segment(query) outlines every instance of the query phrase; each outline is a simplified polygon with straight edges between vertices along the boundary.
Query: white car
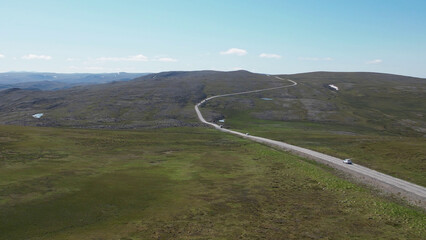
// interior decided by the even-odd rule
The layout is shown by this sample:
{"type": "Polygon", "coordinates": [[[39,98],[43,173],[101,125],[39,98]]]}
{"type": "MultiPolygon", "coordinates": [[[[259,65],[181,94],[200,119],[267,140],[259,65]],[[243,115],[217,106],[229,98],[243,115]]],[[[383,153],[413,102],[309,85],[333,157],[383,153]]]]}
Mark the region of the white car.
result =
{"type": "Polygon", "coordinates": [[[352,163],[351,159],[346,159],[342,161],[344,162],[342,163],[348,164],[352,164],[352,163]]]}

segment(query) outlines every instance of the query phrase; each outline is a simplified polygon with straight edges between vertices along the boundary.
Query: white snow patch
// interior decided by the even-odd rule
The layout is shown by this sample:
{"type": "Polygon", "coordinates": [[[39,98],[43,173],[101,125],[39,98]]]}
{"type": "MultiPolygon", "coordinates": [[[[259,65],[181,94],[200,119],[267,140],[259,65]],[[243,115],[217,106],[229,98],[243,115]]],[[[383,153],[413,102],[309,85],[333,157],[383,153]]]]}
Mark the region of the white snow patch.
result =
{"type": "Polygon", "coordinates": [[[33,118],[37,118],[37,119],[41,118],[44,114],[45,113],[39,113],[32,115],[33,118]]]}
{"type": "Polygon", "coordinates": [[[331,84],[327,86],[329,86],[329,87],[337,91],[340,89],[336,86],[332,84],[331,84]]]}

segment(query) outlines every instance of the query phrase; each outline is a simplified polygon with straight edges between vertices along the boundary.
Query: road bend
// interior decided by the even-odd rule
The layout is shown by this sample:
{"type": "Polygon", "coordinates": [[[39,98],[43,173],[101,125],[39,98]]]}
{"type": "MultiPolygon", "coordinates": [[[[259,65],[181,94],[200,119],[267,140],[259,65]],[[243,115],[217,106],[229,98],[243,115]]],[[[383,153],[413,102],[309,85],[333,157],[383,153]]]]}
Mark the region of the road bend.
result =
{"type": "Polygon", "coordinates": [[[215,123],[206,121],[199,109],[206,102],[213,99],[223,97],[255,93],[285,88],[293,87],[297,85],[297,82],[289,79],[285,79],[275,76],[278,79],[290,82],[291,84],[277,87],[241,92],[225,94],[208,97],[195,105],[195,110],[200,121],[205,124],[211,126],[220,131],[236,135],[240,137],[287,151],[299,156],[314,160],[349,174],[357,181],[371,185],[386,192],[394,194],[413,204],[426,209],[426,188],[379,172],[357,164],[347,164],[343,163],[343,159],[341,159],[305,148],[300,147],[283,142],[265,138],[246,134],[236,131],[224,128],[215,123]]]}

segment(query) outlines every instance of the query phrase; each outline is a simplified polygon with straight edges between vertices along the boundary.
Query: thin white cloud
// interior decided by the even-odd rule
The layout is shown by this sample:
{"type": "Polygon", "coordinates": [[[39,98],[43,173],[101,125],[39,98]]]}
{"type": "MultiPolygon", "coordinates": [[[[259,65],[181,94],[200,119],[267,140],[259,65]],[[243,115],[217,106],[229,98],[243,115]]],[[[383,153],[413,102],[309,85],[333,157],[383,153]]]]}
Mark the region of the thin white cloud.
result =
{"type": "Polygon", "coordinates": [[[22,59],[29,60],[35,60],[33,59],[42,60],[50,60],[53,58],[50,56],[44,55],[28,54],[29,55],[25,55],[21,57],[22,59]]]}
{"type": "Polygon", "coordinates": [[[261,58],[267,58],[280,59],[281,57],[280,55],[276,54],[261,53],[259,56],[261,58]]]}
{"type": "Polygon", "coordinates": [[[5,58],[5,55],[1,54],[0,53],[0,58],[5,58]]]}
{"type": "Polygon", "coordinates": [[[383,62],[383,60],[381,59],[373,59],[375,60],[367,61],[366,64],[379,64],[383,62]]]}
{"type": "Polygon", "coordinates": [[[223,51],[219,53],[222,55],[233,55],[242,56],[247,54],[247,51],[243,49],[233,48],[231,48],[226,51],[223,51]]]}
{"type": "Polygon", "coordinates": [[[316,57],[299,57],[298,60],[305,61],[331,61],[334,60],[330,57],[322,57],[324,58],[316,57]]]}
{"type": "Polygon", "coordinates": [[[148,58],[145,56],[141,54],[138,55],[125,57],[101,57],[96,59],[96,60],[101,61],[148,61],[148,58]]]}
{"type": "Polygon", "coordinates": [[[166,57],[164,57],[162,58],[155,59],[158,61],[163,62],[177,62],[177,59],[166,57]]]}
{"type": "Polygon", "coordinates": [[[77,61],[81,59],[77,58],[68,58],[65,60],[70,61],[77,61]]]}

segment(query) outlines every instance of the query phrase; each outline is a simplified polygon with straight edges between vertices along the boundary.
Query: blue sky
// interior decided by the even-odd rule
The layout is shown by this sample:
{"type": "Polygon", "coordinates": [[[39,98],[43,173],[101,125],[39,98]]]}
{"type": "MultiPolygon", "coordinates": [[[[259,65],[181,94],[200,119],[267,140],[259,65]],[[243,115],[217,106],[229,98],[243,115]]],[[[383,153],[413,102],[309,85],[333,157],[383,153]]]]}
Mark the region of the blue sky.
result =
{"type": "Polygon", "coordinates": [[[14,71],[85,72],[154,72],[174,70],[199,70],[203,69],[224,70],[246,69],[250,71],[275,74],[317,71],[368,71],[392,73],[422,77],[426,77],[426,1],[404,0],[327,0],[257,1],[245,0],[239,1],[223,0],[137,1],[124,0],[118,1],[79,0],[59,1],[40,0],[36,1],[0,1],[0,72],[14,71]]]}

